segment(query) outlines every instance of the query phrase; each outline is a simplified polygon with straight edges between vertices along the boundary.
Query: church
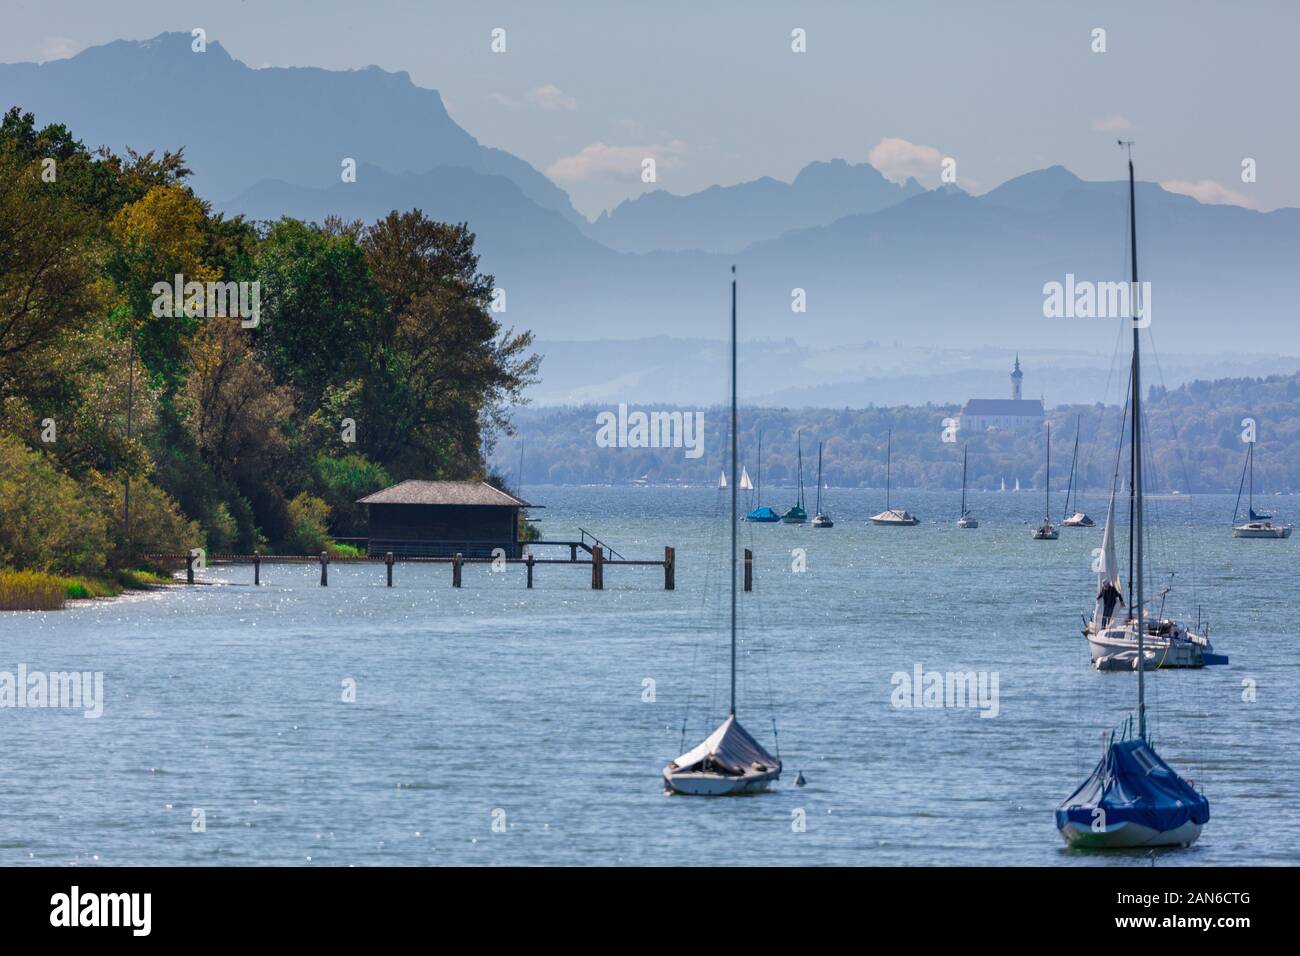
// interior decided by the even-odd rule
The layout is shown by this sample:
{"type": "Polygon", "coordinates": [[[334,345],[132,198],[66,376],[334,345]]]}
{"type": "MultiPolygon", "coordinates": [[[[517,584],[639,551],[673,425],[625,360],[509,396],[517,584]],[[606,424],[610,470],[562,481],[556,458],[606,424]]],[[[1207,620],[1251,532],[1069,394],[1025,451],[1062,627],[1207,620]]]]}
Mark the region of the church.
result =
{"type": "Polygon", "coordinates": [[[1023,375],[1017,354],[1011,375],[1013,396],[1009,399],[970,399],[961,411],[959,429],[969,431],[983,431],[991,429],[1014,430],[1030,430],[1043,427],[1045,416],[1042,400],[1027,400],[1022,398],[1022,387],[1023,375]]]}

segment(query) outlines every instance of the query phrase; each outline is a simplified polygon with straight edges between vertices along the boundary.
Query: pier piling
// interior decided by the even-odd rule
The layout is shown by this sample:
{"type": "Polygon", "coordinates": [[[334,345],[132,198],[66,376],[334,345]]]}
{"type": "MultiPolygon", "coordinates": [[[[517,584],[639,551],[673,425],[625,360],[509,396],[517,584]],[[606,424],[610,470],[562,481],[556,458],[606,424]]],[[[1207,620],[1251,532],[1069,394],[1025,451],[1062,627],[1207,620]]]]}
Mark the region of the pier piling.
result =
{"type": "Polygon", "coordinates": [[[395,558],[393,552],[386,552],[385,561],[387,573],[387,587],[393,587],[393,570],[395,558]]]}
{"type": "Polygon", "coordinates": [[[604,554],[602,546],[597,545],[592,548],[592,572],[591,585],[592,589],[603,589],[603,574],[604,554]]]}
{"type": "Polygon", "coordinates": [[[322,551],[320,555],[321,576],[320,583],[321,587],[328,586],[328,573],[329,557],[328,552],[322,551]]]}
{"type": "Polygon", "coordinates": [[[675,548],[669,546],[665,546],[664,553],[664,589],[669,591],[675,590],[675,548]]]}
{"type": "Polygon", "coordinates": [[[743,587],[745,592],[751,592],[753,589],[753,553],[751,549],[744,549],[744,583],[743,587]]]}
{"type": "Polygon", "coordinates": [[[527,557],[527,589],[533,589],[533,580],[535,560],[533,555],[530,553],[527,557]]]}
{"type": "Polygon", "coordinates": [[[459,589],[462,585],[462,568],[463,560],[461,552],[458,552],[453,555],[452,568],[453,573],[452,586],[459,589]]]}
{"type": "Polygon", "coordinates": [[[259,552],[254,551],[253,557],[254,575],[254,586],[260,586],[260,572],[261,556],[259,552]]]}
{"type": "Polygon", "coordinates": [[[187,584],[194,585],[194,569],[195,555],[191,552],[187,554],[187,584]]]}

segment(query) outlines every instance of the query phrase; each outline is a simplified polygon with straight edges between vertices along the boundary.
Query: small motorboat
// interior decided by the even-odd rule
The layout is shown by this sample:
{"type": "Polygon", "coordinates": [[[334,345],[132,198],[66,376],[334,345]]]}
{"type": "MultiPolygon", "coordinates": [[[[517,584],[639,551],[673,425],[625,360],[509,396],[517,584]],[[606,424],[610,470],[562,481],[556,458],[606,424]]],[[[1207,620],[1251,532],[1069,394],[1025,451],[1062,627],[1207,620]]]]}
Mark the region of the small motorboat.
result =
{"type": "Polygon", "coordinates": [[[869,518],[874,525],[891,526],[913,526],[919,524],[919,519],[906,510],[898,509],[888,509],[869,518]]]}
{"type": "Polygon", "coordinates": [[[1088,528],[1095,527],[1095,523],[1093,519],[1085,513],[1080,511],[1077,511],[1063,519],[1061,523],[1063,527],[1080,528],[1088,528]]]}

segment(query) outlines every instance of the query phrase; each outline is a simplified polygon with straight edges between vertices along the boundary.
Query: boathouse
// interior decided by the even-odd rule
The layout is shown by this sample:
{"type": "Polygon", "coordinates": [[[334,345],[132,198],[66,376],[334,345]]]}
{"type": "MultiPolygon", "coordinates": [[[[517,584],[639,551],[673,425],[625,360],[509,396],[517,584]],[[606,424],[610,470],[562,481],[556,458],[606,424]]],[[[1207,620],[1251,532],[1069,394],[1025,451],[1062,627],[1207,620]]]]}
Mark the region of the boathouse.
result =
{"type": "Polygon", "coordinates": [[[368,554],[379,557],[390,551],[397,557],[448,557],[458,553],[466,557],[492,557],[495,549],[503,549],[507,558],[520,558],[519,511],[533,506],[482,481],[445,481],[407,480],[363,498],[358,502],[367,506],[369,527],[368,554]]]}

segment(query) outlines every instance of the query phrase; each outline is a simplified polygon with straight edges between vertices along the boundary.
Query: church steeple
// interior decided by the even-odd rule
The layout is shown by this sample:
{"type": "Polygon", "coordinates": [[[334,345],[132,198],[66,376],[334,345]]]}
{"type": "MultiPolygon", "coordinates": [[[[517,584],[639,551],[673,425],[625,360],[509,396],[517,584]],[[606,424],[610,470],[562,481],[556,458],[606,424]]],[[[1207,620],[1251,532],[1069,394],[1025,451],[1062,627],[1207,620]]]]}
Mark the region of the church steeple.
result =
{"type": "Polygon", "coordinates": [[[1014,369],[1011,374],[1012,386],[1012,396],[1013,400],[1021,400],[1022,396],[1022,387],[1023,373],[1020,368],[1018,352],[1015,359],[1014,369]]]}

